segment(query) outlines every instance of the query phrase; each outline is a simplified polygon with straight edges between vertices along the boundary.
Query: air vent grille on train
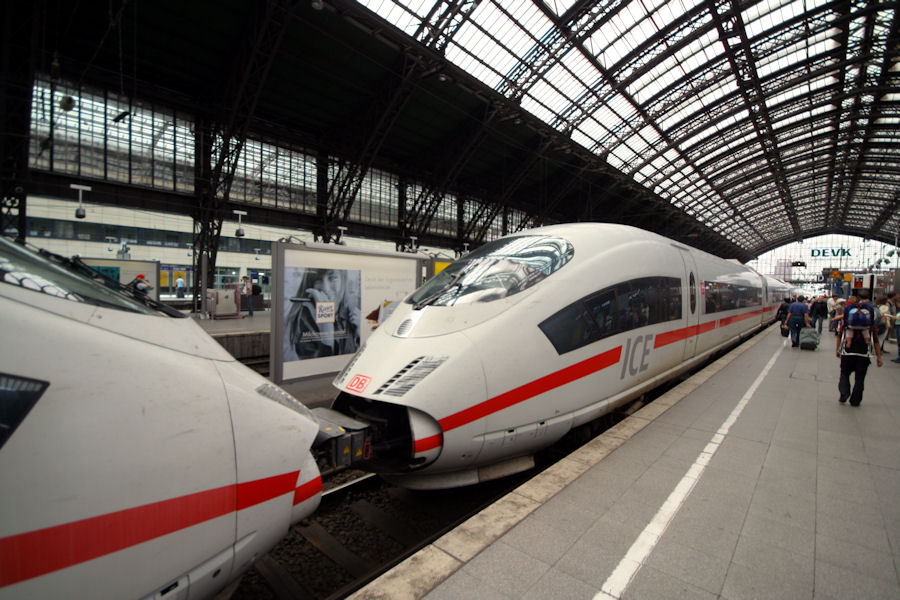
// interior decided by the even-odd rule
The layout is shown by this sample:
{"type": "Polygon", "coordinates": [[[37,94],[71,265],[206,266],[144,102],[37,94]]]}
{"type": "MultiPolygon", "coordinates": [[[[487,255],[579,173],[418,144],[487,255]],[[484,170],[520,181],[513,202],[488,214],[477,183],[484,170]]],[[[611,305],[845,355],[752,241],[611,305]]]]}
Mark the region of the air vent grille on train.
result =
{"type": "Polygon", "coordinates": [[[401,369],[376,390],[375,394],[382,394],[397,397],[404,395],[447,360],[448,356],[422,356],[414,359],[401,369]]]}
{"type": "Polygon", "coordinates": [[[415,322],[411,319],[405,319],[400,325],[397,329],[394,335],[398,337],[405,337],[409,334],[415,322]]]}

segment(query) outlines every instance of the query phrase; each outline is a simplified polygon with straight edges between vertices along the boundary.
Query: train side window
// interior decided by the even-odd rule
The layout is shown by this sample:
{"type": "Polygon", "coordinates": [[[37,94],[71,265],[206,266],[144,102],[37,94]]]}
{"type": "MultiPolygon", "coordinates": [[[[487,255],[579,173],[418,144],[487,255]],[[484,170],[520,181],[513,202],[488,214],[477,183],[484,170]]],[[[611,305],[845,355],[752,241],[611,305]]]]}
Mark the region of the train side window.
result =
{"type": "Polygon", "coordinates": [[[622,330],[620,316],[622,312],[622,308],[621,304],[616,302],[616,289],[609,289],[600,292],[586,299],[585,303],[598,328],[598,339],[612,335],[622,330]]]}
{"type": "Polygon", "coordinates": [[[619,323],[622,331],[632,330],[646,325],[648,320],[648,304],[642,284],[644,280],[636,280],[633,282],[626,282],[616,285],[616,291],[618,292],[619,308],[619,323]]]}
{"type": "Polygon", "coordinates": [[[625,298],[623,308],[625,317],[621,322],[622,330],[628,330],[667,321],[681,318],[681,279],[661,276],[636,279],[619,285],[616,289],[619,293],[620,302],[625,298]]]}
{"type": "Polygon", "coordinates": [[[762,292],[761,288],[729,283],[706,281],[704,285],[706,299],[705,314],[753,306],[759,306],[762,302],[762,292]]]}
{"type": "Polygon", "coordinates": [[[601,338],[595,322],[588,312],[583,302],[579,300],[563,309],[539,324],[539,327],[553,345],[559,355],[582,347],[601,338]]]}
{"type": "MultiPolygon", "coordinates": [[[[680,278],[664,278],[663,284],[665,289],[664,300],[663,298],[665,320],[680,320],[682,317],[682,286],[680,278]]],[[[696,307],[692,289],[692,312],[696,307]]]]}
{"type": "Polygon", "coordinates": [[[704,314],[708,314],[716,312],[718,309],[717,291],[710,282],[704,282],[705,297],[704,314]]]}
{"type": "Polygon", "coordinates": [[[560,355],[599,340],[622,332],[657,323],[681,318],[682,287],[680,279],[668,277],[646,277],[623,282],[595,293],[571,304],[540,323],[539,327],[552,343],[560,355]]]}

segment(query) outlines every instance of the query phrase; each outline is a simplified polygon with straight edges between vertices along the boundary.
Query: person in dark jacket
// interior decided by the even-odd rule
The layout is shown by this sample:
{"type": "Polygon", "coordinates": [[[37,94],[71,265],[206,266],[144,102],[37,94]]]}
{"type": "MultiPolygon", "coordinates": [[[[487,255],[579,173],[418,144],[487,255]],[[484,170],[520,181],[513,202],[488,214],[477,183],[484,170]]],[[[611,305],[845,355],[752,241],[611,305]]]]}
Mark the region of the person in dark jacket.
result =
{"type": "Polygon", "coordinates": [[[791,303],[790,298],[784,298],[776,313],[775,318],[780,325],[782,337],[787,337],[789,334],[789,328],[787,324],[788,309],[791,303]]]}
{"type": "Polygon", "coordinates": [[[784,298],[776,313],[776,321],[784,322],[787,317],[788,313],[788,309],[791,303],[790,298],[784,298]]]}
{"type": "Polygon", "coordinates": [[[810,307],[810,321],[812,322],[812,326],[816,327],[819,334],[822,333],[823,324],[828,318],[828,310],[827,301],[823,295],[816,298],[812,303],[810,307]]]}
{"type": "Polygon", "coordinates": [[[799,344],[799,335],[800,329],[804,326],[811,327],[809,316],[809,309],[805,301],[805,297],[800,295],[795,302],[791,303],[788,309],[788,317],[784,322],[790,329],[791,333],[792,347],[797,347],[799,344]]]}

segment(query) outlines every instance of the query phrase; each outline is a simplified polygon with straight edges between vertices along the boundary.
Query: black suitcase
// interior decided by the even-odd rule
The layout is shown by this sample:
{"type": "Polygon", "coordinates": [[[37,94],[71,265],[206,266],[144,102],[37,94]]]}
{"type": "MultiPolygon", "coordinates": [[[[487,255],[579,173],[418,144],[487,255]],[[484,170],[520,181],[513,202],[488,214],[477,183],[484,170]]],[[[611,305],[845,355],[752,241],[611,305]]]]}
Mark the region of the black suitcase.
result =
{"type": "Polygon", "coordinates": [[[810,350],[816,350],[819,344],[819,334],[815,328],[804,327],[799,330],[799,345],[801,349],[810,350]]]}

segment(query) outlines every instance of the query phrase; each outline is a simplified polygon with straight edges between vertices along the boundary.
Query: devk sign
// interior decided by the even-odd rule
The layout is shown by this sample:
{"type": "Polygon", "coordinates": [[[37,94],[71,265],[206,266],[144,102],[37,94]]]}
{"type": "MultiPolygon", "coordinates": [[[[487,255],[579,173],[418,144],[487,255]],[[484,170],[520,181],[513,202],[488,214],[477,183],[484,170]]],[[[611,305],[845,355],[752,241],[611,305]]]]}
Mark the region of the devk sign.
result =
{"type": "Polygon", "coordinates": [[[851,251],[847,248],[813,248],[811,251],[811,257],[851,257],[851,251]]]}

